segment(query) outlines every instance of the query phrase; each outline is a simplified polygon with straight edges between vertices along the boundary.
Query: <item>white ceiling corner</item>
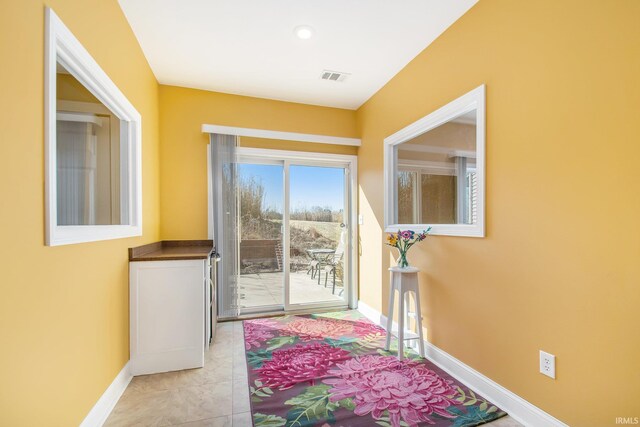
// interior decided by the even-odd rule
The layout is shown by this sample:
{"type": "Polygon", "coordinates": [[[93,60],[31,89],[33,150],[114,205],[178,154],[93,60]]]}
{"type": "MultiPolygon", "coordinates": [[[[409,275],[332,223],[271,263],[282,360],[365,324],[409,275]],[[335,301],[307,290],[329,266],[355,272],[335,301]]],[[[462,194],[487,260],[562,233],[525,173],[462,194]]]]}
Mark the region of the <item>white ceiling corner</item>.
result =
{"type": "Polygon", "coordinates": [[[250,96],[349,109],[358,108],[462,15],[475,4],[478,0],[327,0],[321,1],[298,0],[118,0],[159,83],[250,96]],[[325,81],[320,78],[324,69],[350,74],[344,82],[325,81]],[[308,40],[300,40],[293,33],[294,27],[309,24],[314,30],[314,36],[308,40]]]}

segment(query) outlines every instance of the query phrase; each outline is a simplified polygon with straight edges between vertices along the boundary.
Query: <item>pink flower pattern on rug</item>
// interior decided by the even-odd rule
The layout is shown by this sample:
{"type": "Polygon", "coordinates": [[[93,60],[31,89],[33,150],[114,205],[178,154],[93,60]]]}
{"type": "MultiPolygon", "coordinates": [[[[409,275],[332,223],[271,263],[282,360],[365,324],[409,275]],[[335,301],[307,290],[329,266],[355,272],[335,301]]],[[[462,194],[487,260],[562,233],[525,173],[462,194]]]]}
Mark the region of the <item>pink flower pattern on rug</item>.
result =
{"type": "Polygon", "coordinates": [[[490,422],[507,414],[493,404],[462,385],[436,366],[410,351],[402,362],[397,359],[394,345],[389,352],[384,349],[386,330],[369,321],[356,311],[351,310],[315,315],[292,315],[275,318],[245,321],[244,328],[253,425],[324,427],[332,426],[371,427],[380,425],[390,427],[460,426],[471,427],[490,422]]]}
{"type": "Polygon", "coordinates": [[[299,317],[285,325],[282,330],[283,333],[293,336],[298,336],[302,341],[319,340],[326,338],[338,339],[343,336],[353,334],[354,328],[351,323],[332,319],[299,317]]]}
{"type": "Polygon", "coordinates": [[[273,351],[272,359],[256,370],[262,382],[269,387],[276,387],[281,390],[285,390],[299,383],[308,382],[311,386],[317,380],[326,376],[328,369],[337,363],[350,357],[349,352],[323,343],[314,343],[305,345],[298,345],[286,349],[273,351]]]}
{"type": "Polygon", "coordinates": [[[354,398],[355,414],[362,416],[370,414],[379,421],[387,410],[392,427],[399,427],[401,420],[413,427],[422,422],[430,423],[430,415],[434,413],[446,418],[455,418],[445,410],[457,402],[451,398],[458,393],[448,382],[429,369],[422,363],[411,361],[399,361],[396,357],[370,355],[347,360],[328,372],[336,378],[325,379],[323,382],[332,386],[330,400],[336,402],[346,398],[354,398]]]}
{"type": "Polygon", "coordinates": [[[275,336],[273,330],[278,328],[278,323],[275,322],[269,319],[256,319],[252,320],[248,320],[244,322],[245,346],[245,350],[249,350],[253,347],[259,348],[263,342],[267,341],[275,336]]]}
{"type": "Polygon", "coordinates": [[[377,334],[386,335],[386,331],[385,329],[366,320],[352,322],[355,333],[359,336],[366,336],[370,334],[377,334]]]}

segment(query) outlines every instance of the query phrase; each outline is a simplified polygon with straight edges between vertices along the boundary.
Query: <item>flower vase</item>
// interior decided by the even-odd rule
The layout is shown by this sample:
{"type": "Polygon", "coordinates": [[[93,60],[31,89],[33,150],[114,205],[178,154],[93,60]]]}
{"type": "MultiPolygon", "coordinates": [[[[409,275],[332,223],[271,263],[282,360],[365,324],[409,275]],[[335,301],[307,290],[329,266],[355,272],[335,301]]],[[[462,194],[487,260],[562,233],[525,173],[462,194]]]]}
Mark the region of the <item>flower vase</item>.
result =
{"type": "Polygon", "coordinates": [[[409,264],[406,255],[407,255],[406,252],[402,251],[399,251],[400,256],[398,257],[397,262],[397,266],[401,268],[404,268],[409,266],[409,264]]]}

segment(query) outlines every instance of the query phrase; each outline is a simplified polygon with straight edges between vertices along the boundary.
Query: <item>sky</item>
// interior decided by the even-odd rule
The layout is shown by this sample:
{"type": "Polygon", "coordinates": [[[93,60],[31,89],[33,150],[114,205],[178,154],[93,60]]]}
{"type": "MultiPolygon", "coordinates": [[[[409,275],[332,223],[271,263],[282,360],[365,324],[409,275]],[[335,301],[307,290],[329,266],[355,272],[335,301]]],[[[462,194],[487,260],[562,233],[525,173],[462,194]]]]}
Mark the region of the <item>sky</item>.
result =
{"type": "MultiPolygon", "coordinates": [[[[307,207],[318,206],[328,206],[333,210],[344,210],[344,168],[290,165],[290,210],[307,207]]],[[[283,165],[238,164],[238,172],[241,178],[248,178],[252,176],[265,187],[265,202],[263,208],[273,208],[281,213],[283,202],[283,165]]]]}

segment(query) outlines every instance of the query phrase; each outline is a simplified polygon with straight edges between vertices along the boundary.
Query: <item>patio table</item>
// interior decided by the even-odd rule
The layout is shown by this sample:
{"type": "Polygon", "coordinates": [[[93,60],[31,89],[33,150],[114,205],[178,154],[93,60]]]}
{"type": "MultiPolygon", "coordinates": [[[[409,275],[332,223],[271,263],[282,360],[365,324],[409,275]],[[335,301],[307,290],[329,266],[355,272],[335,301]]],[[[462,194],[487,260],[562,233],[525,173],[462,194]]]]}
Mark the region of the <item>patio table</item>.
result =
{"type": "Polygon", "coordinates": [[[306,251],[308,252],[310,256],[313,260],[322,261],[326,261],[329,257],[335,253],[335,249],[307,249],[306,251]]]}
{"type": "Polygon", "coordinates": [[[320,284],[320,269],[325,265],[326,265],[331,256],[335,253],[335,249],[319,248],[317,249],[308,249],[306,250],[309,255],[311,259],[309,263],[309,270],[312,274],[313,279],[317,272],[318,278],[318,284],[320,284]]]}

